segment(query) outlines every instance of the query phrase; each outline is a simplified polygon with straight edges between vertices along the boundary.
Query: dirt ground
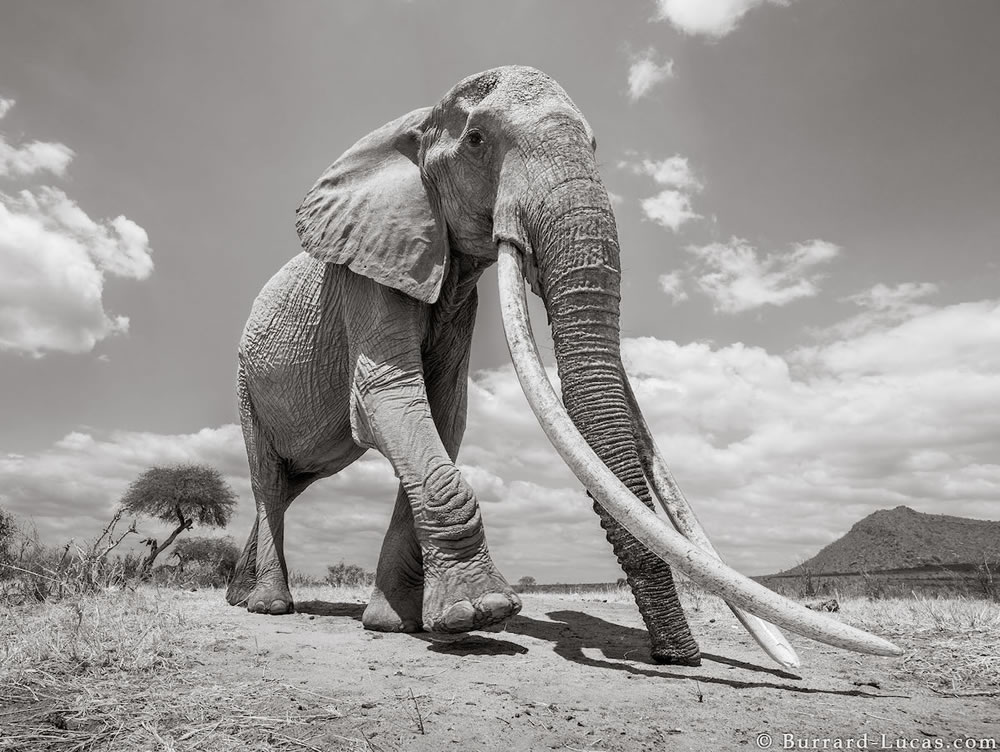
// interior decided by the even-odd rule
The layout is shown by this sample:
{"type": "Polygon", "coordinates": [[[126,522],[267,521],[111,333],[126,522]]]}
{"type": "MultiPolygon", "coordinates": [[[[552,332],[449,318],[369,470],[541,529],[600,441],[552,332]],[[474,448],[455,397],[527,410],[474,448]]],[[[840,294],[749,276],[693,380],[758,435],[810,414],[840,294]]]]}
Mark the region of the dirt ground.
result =
{"type": "MultiPolygon", "coordinates": [[[[268,682],[276,689],[270,713],[291,709],[304,720],[298,737],[306,749],[431,750],[724,750],[745,748],[804,749],[866,748],[871,749],[1000,748],[1000,700],[993,691],[946,690],[919,659],[922,648],[920,637],[898,638],[909,654],[900,660],[857,656],[791,636],[804,664],[798,676],[774,667],[723,609],[708,607],[689,615],[704,652],[703,665],[692,669],[651,664],[638,613],[633,604],[550,595],[525,595],[523,612],[498,633],[477,633],[453,642],[438,642],[425,635],[394,635],[366,632],[360,623],[363,603],[300,600],[296,615],[266,618],[233,608],[218,609],[220,636],[204,653],[186,683],[225,690],[227,683],[268,682]]],[[[974,648],[994,652],[997,645],[987,642],[974,648]]]]}

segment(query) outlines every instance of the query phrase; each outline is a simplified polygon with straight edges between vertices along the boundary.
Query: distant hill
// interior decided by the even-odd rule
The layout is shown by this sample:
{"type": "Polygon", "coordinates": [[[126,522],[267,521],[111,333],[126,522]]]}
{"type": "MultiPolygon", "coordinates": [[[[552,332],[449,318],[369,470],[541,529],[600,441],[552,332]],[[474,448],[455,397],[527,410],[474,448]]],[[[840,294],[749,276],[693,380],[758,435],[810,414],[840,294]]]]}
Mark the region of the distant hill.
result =
{"type": "Polygon", "coordinates": [[[991,563],[1000,560],[1000,521],[985,521],[953,516],[919,513],[903,505],[892,509],[877,511],[856,523],[847,534],[823,548],[817,555],[797,566],[773,576],[800,576],[808,571],[815,576],[866,572],[870,573],[933,567],[957,567],[982,564],[985,554],[991,563]]]}

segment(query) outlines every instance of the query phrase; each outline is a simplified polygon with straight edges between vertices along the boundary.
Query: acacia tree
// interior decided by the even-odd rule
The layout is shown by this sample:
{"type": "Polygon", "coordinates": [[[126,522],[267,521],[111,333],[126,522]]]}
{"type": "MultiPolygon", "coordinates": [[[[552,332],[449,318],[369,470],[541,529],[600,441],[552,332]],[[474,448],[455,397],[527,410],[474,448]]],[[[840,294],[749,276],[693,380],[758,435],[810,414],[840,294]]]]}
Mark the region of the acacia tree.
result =
{"type": "Polygon", "coordinates": [[[228,523],[238,498],[216,469],[207,465],[188,464],[171,467],[152,467],[141,474],[127,489],[121,500],[122,508],[132,514],[154,517],[168,523],[176,521],[176,527],[161,545],[152,538],[146,539],[151,551],[140,566],[140,571],[147,571],[159,555],[185,530],[191,529],[196,521],[201,526],[223,527],[228,523]]]}

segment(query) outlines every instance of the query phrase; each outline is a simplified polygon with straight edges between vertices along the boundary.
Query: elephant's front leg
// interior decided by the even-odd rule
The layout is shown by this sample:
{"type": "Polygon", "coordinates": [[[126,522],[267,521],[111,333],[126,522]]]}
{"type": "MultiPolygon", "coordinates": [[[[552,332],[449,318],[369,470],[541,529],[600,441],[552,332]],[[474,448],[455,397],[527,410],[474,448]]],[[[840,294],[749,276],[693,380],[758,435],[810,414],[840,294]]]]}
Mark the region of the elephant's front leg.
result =
{"type": "MultiPolygon", "coordinates": [[[[421,550],[416,534],[410,502],[402,485],[398,491],[392,518],[381,549],[373,592],[362,618],[365,628],[381,631],[412,632],[421,630],[424,577],[421,550]]],[[[438,327],[429,347],[424,352],[423,370],[426,392],[438,433],[450,459],[456,461],[466,425],[468,390],[468,367],[477,303],[474,291],[453,314],[449,320],[438,327]]]]}
{"type": "Polygon", "coordinates": [[[495,566],[489,553],[477,499],[451,458],[439,434],[430,407],[417,349],[411,356],[398,353],[380,357],[371,352],[358,355],[352,402],[352,422],[359,445],[377,447],[392,463],[410,505],[416,541],[420,548],[424,577],[422,611],[422,626],[429,631],[463,632],[503,622],[519,611],[521,602],[495,566]]]}

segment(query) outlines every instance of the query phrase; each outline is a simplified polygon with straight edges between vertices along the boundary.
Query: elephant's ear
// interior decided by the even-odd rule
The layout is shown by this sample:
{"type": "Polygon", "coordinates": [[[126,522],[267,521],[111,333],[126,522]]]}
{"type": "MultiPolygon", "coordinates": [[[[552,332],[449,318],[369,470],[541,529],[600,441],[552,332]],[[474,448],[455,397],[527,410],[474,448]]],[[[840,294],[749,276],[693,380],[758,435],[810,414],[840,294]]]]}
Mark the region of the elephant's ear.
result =
{"type": "Polygon", "coordinates": [[[416,164],[417,138],[431,108],[424,108],[410,113],[381,127],[359,141],[331,165],[308,193],[296,214],[296,225],[303,248],[314,257],[332,263],[345,264],[355,272],[427,303],[436,302],[446,269],[448,253],[446,226],[429,200],[416,164]]]}

